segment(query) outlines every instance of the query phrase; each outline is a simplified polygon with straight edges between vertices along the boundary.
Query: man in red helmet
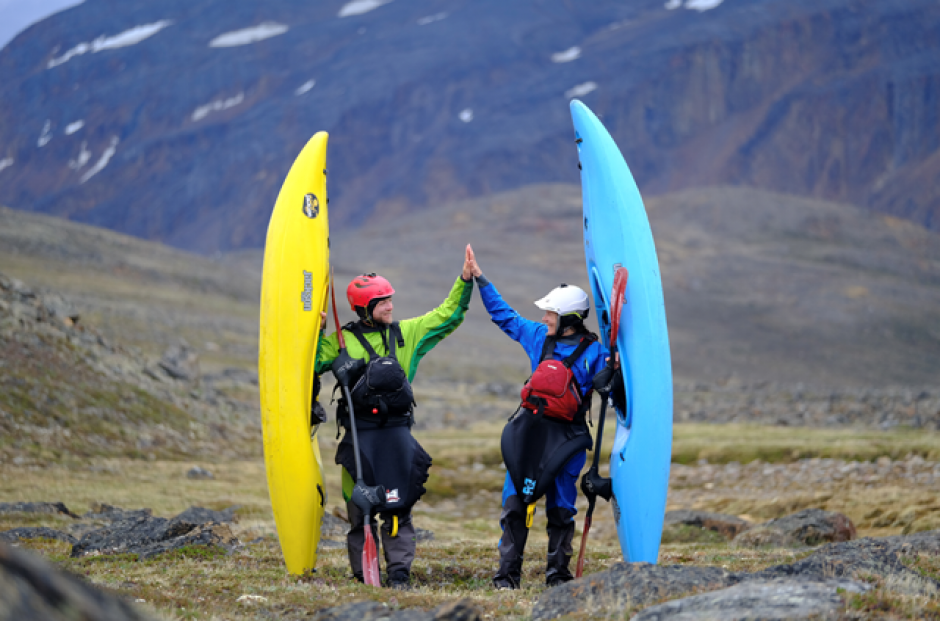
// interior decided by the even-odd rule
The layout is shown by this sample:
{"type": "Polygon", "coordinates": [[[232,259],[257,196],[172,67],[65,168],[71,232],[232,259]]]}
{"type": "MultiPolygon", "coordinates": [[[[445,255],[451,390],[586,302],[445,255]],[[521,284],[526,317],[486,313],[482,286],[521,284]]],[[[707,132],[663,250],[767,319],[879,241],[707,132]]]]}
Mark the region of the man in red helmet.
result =
{"type": "MultiPolygon", "coordinates": [[[[347,300],[360,319],[342,327],[347,350],[340,355],[337,334],[319,339],[315,370],[318,375],[330,370],[349,386],[356,419],[364,482],[369,486],[381,485],[385,491],[385,502],[374,509],[382,519],[381,538],[386,564],[387,585],[401,589],[410,584],[410,569],[415,556],[416,540],[410,509],[424,493],[431,458],[411,435],[414,402],[411,387],[419,362],[435,345],[455,330],[463,321],[472,294],[473,284],[468,245],[462,273],[441,305],[424,315],[398,322],[393,320],[393,288],[386,279],[374,273],[357,276],[347,287],[347,300]]],[[[347,403],[341,397],[337,410],[337,422],[347,430],[337,449],[335,463],[342,465],[343,492],[351,525],[347,538],[349,559],[355,577],[362,582],[363,576],[361,563],[366,516],[351,500],[355,470],[347,403]]]]}

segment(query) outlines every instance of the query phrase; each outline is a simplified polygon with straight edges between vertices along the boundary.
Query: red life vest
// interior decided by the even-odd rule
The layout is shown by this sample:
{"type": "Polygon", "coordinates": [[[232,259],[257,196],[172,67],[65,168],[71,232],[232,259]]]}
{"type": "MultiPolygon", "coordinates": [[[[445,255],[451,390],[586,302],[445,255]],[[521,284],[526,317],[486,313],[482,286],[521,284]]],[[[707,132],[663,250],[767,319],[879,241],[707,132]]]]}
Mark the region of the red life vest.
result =
{"type": "Polygon", "coordinates": [[[568,357],[560,361],[551,358],[555,343],[555,338],[547,338],[542,353],[542,360],[521,390],[522,407],[537,414],[572,423],[578,415],[583,415],[586,403],[589,407],[590,400],[582,398],[581,390],[571,368],[574,363],[596,339],[591,334],[582,338],[577,347],[568,357]]]}

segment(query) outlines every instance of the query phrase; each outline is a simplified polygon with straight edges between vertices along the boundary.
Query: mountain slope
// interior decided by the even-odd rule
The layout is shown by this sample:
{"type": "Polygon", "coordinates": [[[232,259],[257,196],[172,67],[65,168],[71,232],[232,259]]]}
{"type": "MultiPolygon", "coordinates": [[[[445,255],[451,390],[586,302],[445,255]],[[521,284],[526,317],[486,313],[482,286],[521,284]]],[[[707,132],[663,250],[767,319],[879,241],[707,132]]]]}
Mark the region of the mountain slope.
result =
{"type": "MultiPolygon", "coordinates": [[[[940,361],[940,235],[893,217],[871,218],[868,212],[848,205],[808,200],[745,188],[714,188],[674,193],[646,201],[661,264],[676,379],[691,382],[743,381],[840,387],[921,386],[935,384],[940,361]]],[[[110,232],[42,216],[0,209],[0,271],[61,294],[83,310],[83,320],[110,340],[138,348],[152,359],[183,337],[198,354],[203,375],[252,371],[256,364],[261,251],[247,251],[211,260],[110,232]]],[[[587,287],[580,231],[580,189],[575,185],[547,184],[444,205],[432,210],[389,218],[357,230],[339,230],[331,233],[332,259],[340,292],[357,273],[376,271],[391,279],[396,289],[395,316],[400,319],[426,312],[441,302],[461,269],[464,245],[472,243],[484,270],[509,303],[527,318],[541,317],[532,302],[562,281],[587,287]]],[[[491,323],[480,302],[474,299],[464,325],[423,360],[418,376],[427,380],[512,383],[524,380],[529,370],[521,350],[491,323]]],[[[340,296],[340,320],[345,323],[354,317],[340,296]]]]}
{"type": "Polygon", "coordinates": [[[421,0],[410,2],[257,0],[138,3],[91,0],[31,27],[0,51],[0,201],[18,209],[49,213],[202,252],[262,246],[267,215],[291,160],[314,131],[330,131],[331,198],[342,202],[333,223],[339,227],[538,182],[577,181],[567,100],[580,96],[609,125],[646,195],[717,184],[741,184],[859,204],[940,229],[940,200],[934,180],[940,175],[940,6],[932,0],[731,0],[696,5],[652,0],[574,4],[561,0],[522,3],[421,0]]]}

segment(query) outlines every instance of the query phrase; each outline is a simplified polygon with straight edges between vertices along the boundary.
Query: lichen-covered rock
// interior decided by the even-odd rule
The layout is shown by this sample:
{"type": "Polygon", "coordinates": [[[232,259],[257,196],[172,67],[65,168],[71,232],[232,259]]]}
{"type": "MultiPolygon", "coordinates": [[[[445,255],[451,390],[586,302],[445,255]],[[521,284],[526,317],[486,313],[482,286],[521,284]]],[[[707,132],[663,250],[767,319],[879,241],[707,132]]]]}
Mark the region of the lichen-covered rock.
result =
{"type": "Polygon", "coordinates": [[[735,547],[748,548],[764,548],[768,547],[775,548],[794,547],[800,545],[799,541],[789,533],[782,530],[765,525],[758,525],[740,534],[734,538],[732,542],[735,547]]]}
{"type": "Polygon", "coordinates": [[[445,603],[432,611],[414,608],[392,610],[385,604],[373,601],[361,601],[322,610],[314,617],[314,621],[479,621],[483,618],[480,611],[470,600],[463,599],[445,603]]]}
{"type": "Polygon", "coordinates": [[[771,546],[780,547],[797,544],[814,546],[832,542],[850,541],[856,537],[856,529],[850,519],[841,513],[831,512],[813,508],[804,510],[788,516],[768,521],[735,537],[733,541],[737,547],[752,547],[771,546]]]}
{"type": "Polygon", "coordinates": [[[78,542],[72,535],[47,527],[19,527],[12,529],[0,532],[0,541],[11,543],[19,540],[42,539],[52,539],[64,541],[72,545],[78,542]]]}
{"type": "Polygon", "coordinates": [[[605,615],[610,611],[621,611],[631,606],[652,604],[665,598],[675,597],[689,593],[714,590],[731,586],[738,581],[733,574],[716,567],[674,566],[653,565],[646,563],[618,563],[608,570],[587,576],[544,591],[532,610],[532,621],[543,621],[577,613],[590,615],[595,614],[605,615]]]}
{"type": "Polygon", "coordinates": [[[875,539],[865,538],[856,541],[828,544],[804,559],[791,564],[777,566],[749,575],[749,579],[788,577],[797,576],[803,578],[816,577],[824,579],[834,578],[863,579],[870,577],[880,578],[886,587],[904,594],[934,596],[940,594],[940,583],[909,568],[901,562],[902,551],[914,548],[911,541],[905,542],[900,538],[875,539]]]}
{"type": "Polygon", "coordinates": [[[211,480],[215,478],[212,472],[199,466],[195,466],[187,471],[186,475],[188,479],[197,480],[211,480]]]}
{"type": "Polygon", "coordinates": [[[862,592],[868,589],[867,585],[850,581],[821,581],[771,580],[767,581],[749,581],[726,588],[669,602],[648,608],[633,617],[631,621],[739,621],[759,619],[765,620],[838,619],[844,609],[844,602],[838,589],[862,592]]]}
{"type": "Polygon", "coordinates": [[[77,619],[84,621],[147,621],[153,618],[141,608],[96,588],[80,579],[60,571],[40,557],[0,543],[0,621],[73,621],[77,619]]]}
{"type": "Polygon", "coordinates": [[[206,524],[211,522],[220,523],[229,523],[238,521],[235,512],[240,506],[232,506],[220,511],[217,511],[195,506],[190,507],[175,517],[171,519],[171,523],[187,523],[195,525],[206,524]]]}
{"type": "Polygon", "coordinates": [[[79,516],[70,511],[62,502],[17,502],[15,503],[0,503],[0,514],[11,513],[26,513],[63,514],[77,519],[79,516]]]}
{"type": "Polygon", "coordinates": [[[751,527],[751,523],[739,517],[725,514],[694,510],[675,510],[665,513],[664,525],[686,525],[714,531],[719,533],[729,540],[751,527]]]}
{"type": "Polygon", "coordinates": [[[241,543],[234,536],[228,526],[219,523],[214,519],[198,520],[200,515],[212,518],[211,514],[221,513],[199,508],[192,508],[171,520],[147,515],[133,515],[127,511],[124,518],[113,521],[109,526],[87,533],[72,548],[71,557],[81,557],[91,553],[114,554],[137,554],[139,558],[145,558],[175,549],[194,545],[217,546],[230,550],[241,543]]]}

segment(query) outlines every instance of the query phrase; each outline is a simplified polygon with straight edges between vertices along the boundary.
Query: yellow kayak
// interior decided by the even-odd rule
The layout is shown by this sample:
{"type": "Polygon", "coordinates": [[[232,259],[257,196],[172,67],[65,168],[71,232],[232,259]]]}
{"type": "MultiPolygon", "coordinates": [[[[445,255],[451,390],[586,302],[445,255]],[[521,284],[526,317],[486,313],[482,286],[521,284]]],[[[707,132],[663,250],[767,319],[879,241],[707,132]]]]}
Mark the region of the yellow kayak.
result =
{"type": "Polygon", "coordinates": [[[329,276],[329,236],[326,183],[326,157],[328,134],[320,131],[311,138],[294,162],[280,191],[270,219],[265,246],[260,316],[259,381],[266,470],[271,502],[282,552],[289,574],[302,574],[315,568],[321,524],[326,498],[318,440],[311,438],[310,417],[314,359],[321,321],[320,312],[326,310],[329,276]]]}

